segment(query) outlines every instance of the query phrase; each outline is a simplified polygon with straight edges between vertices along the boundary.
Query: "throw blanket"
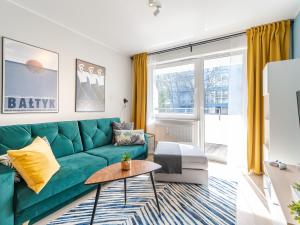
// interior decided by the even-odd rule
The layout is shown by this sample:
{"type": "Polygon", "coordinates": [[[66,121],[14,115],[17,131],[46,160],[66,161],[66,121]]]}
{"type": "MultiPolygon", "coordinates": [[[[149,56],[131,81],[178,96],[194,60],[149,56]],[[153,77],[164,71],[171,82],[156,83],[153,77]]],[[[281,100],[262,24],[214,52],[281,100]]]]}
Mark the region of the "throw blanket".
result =
{"type": "Polygon", "coordinates": [[[177,143],[167,142],[159,142],[154,155],[154,162],[159,164],[163,167],[161,169],[156,172],[161,173],[165,173],[172,174],[170,173],[182,174],[182,155],[181,150],[178,144],[177,143]]]}

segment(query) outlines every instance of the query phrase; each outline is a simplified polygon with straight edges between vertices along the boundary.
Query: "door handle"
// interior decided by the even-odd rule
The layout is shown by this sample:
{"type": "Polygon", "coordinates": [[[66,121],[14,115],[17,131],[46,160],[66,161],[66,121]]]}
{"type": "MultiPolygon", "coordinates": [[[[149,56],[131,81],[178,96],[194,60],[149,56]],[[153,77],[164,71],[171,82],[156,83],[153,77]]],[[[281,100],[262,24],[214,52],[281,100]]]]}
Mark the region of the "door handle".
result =
{"type": "Polygon", "coordinates": [[[221,119],[221,107],[216,107],[218,114],[219,122],[221,119]]]}

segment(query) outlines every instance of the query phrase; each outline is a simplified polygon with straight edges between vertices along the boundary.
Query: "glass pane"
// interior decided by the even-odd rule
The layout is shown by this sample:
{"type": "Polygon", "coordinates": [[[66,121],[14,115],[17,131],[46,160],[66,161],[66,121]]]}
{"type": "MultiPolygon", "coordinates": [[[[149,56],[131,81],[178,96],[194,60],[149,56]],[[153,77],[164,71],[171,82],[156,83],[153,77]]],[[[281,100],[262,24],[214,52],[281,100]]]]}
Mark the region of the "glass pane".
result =
{"type": "MultiPolygon", "coordinates": [[[[243,104],[242,81],[244,72],[243,71],[243,54],[204,60],[204,86],[205,90],[204,101],[205,123],[205,149],[206,153],[210,159],[223,162],[227,162],[227,156],[230,149],[231,137],[232,132],[231,127],[236,128],[240,127],[240,119],[239,119],[243,109],[243,104]]],[[[236,133],[235,138],[240,137],[236,133]]]]}
{"type": "Polygon", "coordinates": [[[183,65],[158,69],[154,69],[154,88],[153,92],[154,96],[153,100],[154,110],[154,114],[194,114],[194,106],[195,72],[195,68],[194,64],[186,64],[188,65],[183,65]]]}
{"type": "Polygon", "coordinates": [[[228,99],[229,83],[230,61],[230,57],[226,57],[222,58],[218,58],[204,61],[204,76],[205,98],[205,114],[217,115],[221,114],[224,115],[228,114],[228,99]]]}

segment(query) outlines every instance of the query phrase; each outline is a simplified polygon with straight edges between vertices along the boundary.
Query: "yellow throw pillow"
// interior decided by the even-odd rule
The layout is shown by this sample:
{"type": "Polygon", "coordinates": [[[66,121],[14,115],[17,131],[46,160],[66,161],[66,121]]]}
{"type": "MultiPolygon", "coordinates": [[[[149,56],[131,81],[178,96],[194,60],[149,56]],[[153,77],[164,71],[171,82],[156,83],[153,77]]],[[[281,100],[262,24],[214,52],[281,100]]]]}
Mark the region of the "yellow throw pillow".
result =
{"type": "Polygon", "coordinates": [[[16,150],[9,150],[7,153],[11,160],[14,167],[20,174],[27,184],[29,188],[36,192],[38,194],[44,187],[55,173],[59,170],[60,166],[54,156],[50,146],[42,138],[38,137],[31,144],[27,146],[22,149],[16,150]]]}

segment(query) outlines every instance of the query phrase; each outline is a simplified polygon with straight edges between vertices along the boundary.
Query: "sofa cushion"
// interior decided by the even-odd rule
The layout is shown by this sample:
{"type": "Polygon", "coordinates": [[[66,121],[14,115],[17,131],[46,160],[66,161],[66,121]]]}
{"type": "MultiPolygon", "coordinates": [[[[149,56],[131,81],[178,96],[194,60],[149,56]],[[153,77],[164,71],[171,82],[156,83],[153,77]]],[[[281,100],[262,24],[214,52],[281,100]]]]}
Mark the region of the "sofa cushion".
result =
{"type": "Polygon", "coordinates": [[[85,152],[92,155],[99,156],[105,158],[108,162],[109,165],[116,163],[121,161],[122,155],[123,154],[127,152],[130,154],[132,159],[138,159],[142,156],[143,156],[147,154],[146,145],[123,146],[108,145],[96,148],[87,151],[85,152]]]}
{"type": "Polygon", "coordinates": [[[47,137],[50,144],[53,152],[56,158],[57,158],[83,151],[83,148],[79,131],[78,122],[75,121],[71,122],[57,122],[37,124],[27,125],[0,126],[0,155],[6,154],[7,150],[12,149],[20,149],[32,143],[32,142],[37,136],[42,137],[47,137]]]}
{"type": "Polygon", "coordinates": [[[0,224],[2,225],[6,225],[14,224],[14,213],[13,208],[14,188],[14,180],[15,172],[10,168],[0,164],[0,224]]]}
{"type": "Polygon", "coordinates": [[[33,124],[31,127],[33,137],[39,136],[42,137],[47,137],[56,158],[62,157],[83,151],[83,147],[82,145],[81,138],[79,130],[78,122],[74,121],[68,122],[47,123],[41,124],[33,124]]]}
{"type": "Polygon", "coordinates": [[[82,183],[90,176],[96,171],[107,166],[107,162],[105,159],[90,154],[82,153],[79,153],[67,156],[57,159],[61,167],[59,171],[53,176],[49,182],[44,188],[38,195],[31,190],[27,187],[26,183],[22,182],[16,185],[15,189],[16,211],[19,212],[42,201],[78,184],[82,183]]]}
{"type": "Polygon", "coordinates": [[[87,150],[99,147],[113,143],[112,142],[112,137],[113,133],[112,128],[112,122],[120,122],[120,118],[106,118],[108,119],[87,120],[79,121],[79,125],[83,143],[84,150],[87,150]]]}
{"type": "MultiPolygon", "coordinates": [[[[74,186],[47,199],[27,208],[20,213],[15,215],[14,223],[4,223],[4,225],[11,224],[19,225],[26,224],[26,221],[30,221],[29,225],[35,224],[36,222],[40,222],[41,219],[56,212],[59,209],[74,201],[80,197],[85,195],[89,192],[95,189],[97,185],[86,185],[83,183],[74,186]]],[[[0,212],[1,215],[1,209],[0,212]]],[[[37,223],[40,224],[42,223],[37,223]]]]}

